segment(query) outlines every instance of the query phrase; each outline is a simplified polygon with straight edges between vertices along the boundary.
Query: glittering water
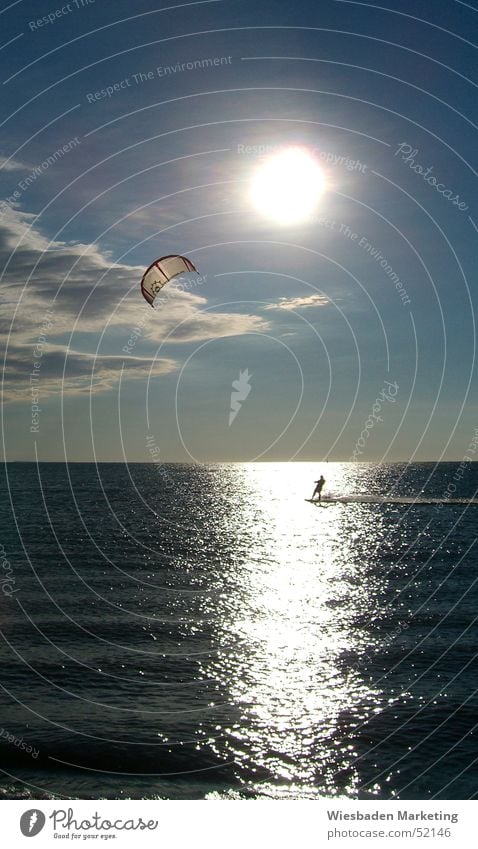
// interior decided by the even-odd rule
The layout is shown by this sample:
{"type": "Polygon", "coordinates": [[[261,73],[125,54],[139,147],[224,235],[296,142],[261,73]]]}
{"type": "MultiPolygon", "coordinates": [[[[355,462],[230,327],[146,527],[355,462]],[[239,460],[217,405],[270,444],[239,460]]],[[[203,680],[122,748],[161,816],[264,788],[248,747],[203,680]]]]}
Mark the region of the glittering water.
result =
{"type": "MultiPolygon", "coordinates": [[[[1,521],[4,557],[0,598],[1,631],[0,752],[4,793],[38,795],[40,791],[67,797],[140,797],[203,798],[211,795],[284,798],[332,796],[371,798],[468,798],[478,792],[476,664],[478,574],[475,542],[478,506],[447,502],[458,465],[374,466],[330,463],[318,470],[308,464],[259,464],[203,466],[9,464],[2,474],[1,521]],[[437,499],[440,503],[328,504],[321,507],[306,503],[318,472],[324,471],[329,491],[437,499]]],[[[471,464],[452,492],[456,500],[476,498],[478,473],[471,464]]]]}

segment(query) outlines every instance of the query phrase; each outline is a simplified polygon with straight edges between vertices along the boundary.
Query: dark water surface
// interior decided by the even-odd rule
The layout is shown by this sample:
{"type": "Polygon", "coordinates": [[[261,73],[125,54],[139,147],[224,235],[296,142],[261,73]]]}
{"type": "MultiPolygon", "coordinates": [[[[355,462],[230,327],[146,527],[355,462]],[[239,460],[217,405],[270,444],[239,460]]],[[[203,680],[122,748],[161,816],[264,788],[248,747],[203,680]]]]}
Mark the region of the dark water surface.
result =
{"type": "MultiPolygon", "coordinates": [[[[108,797],[188,798],[225,797],[315,798],[325,796],[361,798],[469,798],[478,794],[478,618],[477,505],[446,503],[458,464],[386,465],[329,464],[321,468],[333,492],[444,498],[443,504],[330,504],[321,508],[308,503],[317,469],[308,464],[149,465],[9,464],[1,472],[0,539],[4,556],[0,597],[1,653],[0,730],[0,789],[7,793],[87,798],[108,797]]],[[[476,498],[478,470],[473,463],[456,483],[456,498],[476,498]]]]}

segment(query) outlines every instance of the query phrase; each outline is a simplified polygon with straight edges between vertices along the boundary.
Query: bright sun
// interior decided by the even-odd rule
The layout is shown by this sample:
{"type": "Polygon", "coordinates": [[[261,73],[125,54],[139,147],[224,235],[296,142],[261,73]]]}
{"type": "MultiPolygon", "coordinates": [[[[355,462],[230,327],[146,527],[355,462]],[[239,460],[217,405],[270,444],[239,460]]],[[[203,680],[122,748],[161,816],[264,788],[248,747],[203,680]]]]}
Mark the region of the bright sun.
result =
{"type": "Polygon", "coordinates": [[[315,211],[325,187],[324,175],[320,167],[312,155],[300,148],[287,148],[274,155],[258,168],[252,182],[250,198],[258,211],[284,225],[301,223],[310,218],[315,211]]]}

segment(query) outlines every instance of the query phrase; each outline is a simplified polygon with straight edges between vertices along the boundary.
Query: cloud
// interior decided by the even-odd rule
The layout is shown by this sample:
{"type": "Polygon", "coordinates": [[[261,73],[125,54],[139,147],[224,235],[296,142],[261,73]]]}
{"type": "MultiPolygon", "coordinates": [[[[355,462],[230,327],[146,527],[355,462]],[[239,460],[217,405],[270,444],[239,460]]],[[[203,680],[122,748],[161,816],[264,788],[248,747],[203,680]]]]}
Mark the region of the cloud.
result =
{"type": "Polygon", "coordinates": [[[197,315],[176,322],[171,318],[163,322],[159,332],[149,334],[150,338],[164,341],[164,331],[169,324],[168,341],[172,343],[196,342],[212,338],[218,338],[234,336],[257,332],[264,332],[271,326],[258,316],[247,314],[232,314],[217,312],[198,312],[197,315]]]}
{"type": "MultiPolygon", "coordinates": [[[[147,322],[157,340],[159,330],[163,337],[174,325],[189,319],[196,323],[193,339],[198,339],[199,325],[204,314],[200,309],[208,302],[199,292],[199,287],[184,290],[171,283],[164,288],[158,308],[153,312],[139,295],[139,282],[144,272],[144,266],[133,266],[113,261],[110,255],[94,244],[70,243],[48,240],[37,229],[34,216],[9,208],[0,217],[0,267],[5,268],[1,294],[5,304],[18,303],[15,333],[39,327],[42,310],[53,309],[55,334],[71,330],[74,320],[78,321],[77,331],[93,333],[108,327],[130,327],[146,309],[154,319],[147,322]]],[[[238,321],[237,314],[230,315],[210,313],[203,323],[204,339],[227,331],[225,324],[227,318],[234,334],[248,326],[247,316],[238,321]]],[[[252,316],[252,324],[256,325],[260,318],[252,316]]]]}
{"type": "Polygon", "coordinates": [[[321,307],[326,305],[330,302],[326,297],[318,294],[313,294],[309,296],[290,298],[283,297],[276,303],[269,304],[265,308],[269,310],[281,309],[286,310],[295,310],[300,308],[321,307]]]}
{"type": "Polygon", "coordinates": [[[23,348],[15,348],[9,349],[8,363],[3,376],[3,397],[5,401],[25,401],[27,396],[36,393],[42,400],[53,395],[88,395],[110,390],[122,380],[143,379],[172,373],[179,368],[179,363],[171,358],[152,359],[148,357],[95,355],[76,351],[60,346],[46,348],[44,354],[41,345],[28,352],[23,348]]]}
{"type": "Polygon", "coordinates": [[[21,162],[13,158],[7,157],[0,155],[0,170],[7,172],[18,171],[22,171],[27,170],[28,166],[21,162]]]}
{"type": "MultiPolygon", "coordinates": [[[[140,296],[139,283],[145,268],[114,261],[109,253],[101,250],[98,245],[48,240],[39,230],[36,217],[13,207],[5,207],[0,213],[0,267],[3,271],[0,299],[0,334],[7,343],[7,385],[5,400],[11,400],[30,387],[28,375],[33,359],[33,349],[39,338],[44,336],[47,355],[42,366],[42,375],[48,395],[58,392],[83,393],[91,380],[92,355],[69,349],[97,349],[99,337],[117,346],[119,357],[96,357],[92,392],[111,388],[125,359],[121,352],[136,326],[142,325],[141,344],[181,344],[263,331],[269,327],[268,322],[256,315],[204,310],[208,300],[200,293],[199,285],[191,279],[189,289],[168,284],[157,310],[152,310],[140,296]],[[68,369],[66,379],[47,373],[60,354],[64,358],[67,351],[68,369]],[[11,379],[14,375],[23,385],[14,390],[11,379]],[[21,363],[28,363],[28,370],[20,368],[21,363]]],[[[135,377],[146,376],[150,360],[127,356],[128,374],[135,377]]],[[[162,359],[159,374],[176,368],[175,360],[162,359]]]]}

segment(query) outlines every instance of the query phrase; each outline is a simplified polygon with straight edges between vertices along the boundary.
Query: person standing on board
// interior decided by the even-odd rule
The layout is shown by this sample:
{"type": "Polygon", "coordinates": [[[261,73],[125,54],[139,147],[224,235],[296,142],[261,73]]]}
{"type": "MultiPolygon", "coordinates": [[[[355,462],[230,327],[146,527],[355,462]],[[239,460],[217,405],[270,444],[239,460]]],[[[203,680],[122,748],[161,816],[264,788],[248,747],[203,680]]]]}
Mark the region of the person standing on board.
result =
{"type": "Polygon", "coordinates": [[[318,500],[321,501],[321,492],[325,483],[325,479],[324,478],[322,474],[318,480],[314,482],[316,484],[315,489],[312,496],[313,501],[317,493],[318,497],[318,500]]]}

